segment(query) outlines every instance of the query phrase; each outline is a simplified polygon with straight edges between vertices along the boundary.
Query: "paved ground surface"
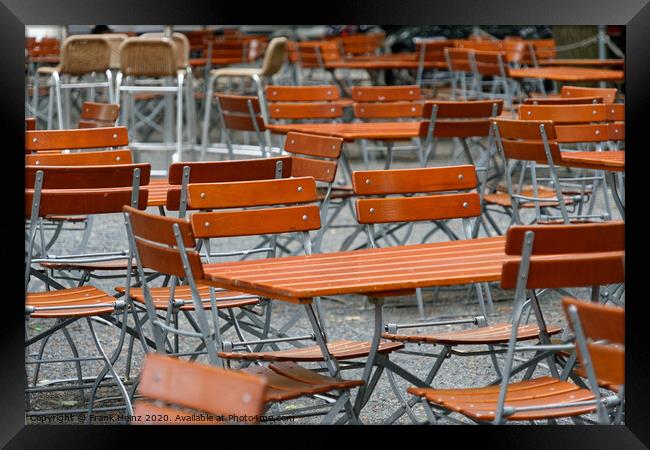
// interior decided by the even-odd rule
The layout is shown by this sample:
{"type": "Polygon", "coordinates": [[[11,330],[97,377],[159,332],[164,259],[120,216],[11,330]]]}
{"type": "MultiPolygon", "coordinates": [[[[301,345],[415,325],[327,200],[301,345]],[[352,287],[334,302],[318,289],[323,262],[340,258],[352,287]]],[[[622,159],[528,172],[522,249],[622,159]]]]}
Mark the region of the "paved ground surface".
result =
{"type": "MultiPolygon", "coordinates": [[[[373,308],[362,298],[355,295],[331,299],[324,299],[323,303],[330,339],[369,340],[372,333],[373,308]]],[[[495,379],[495,371],[488,356],[461,357],[455,356],[446,361],[433,383],[436,387],[465,387],[486,385],[495,379]]],[[[447,318],[472,317],[480,313],[474,291],[465,286],[440,291],[426,290],[424,296],[424,318],[440,320],[447,318]]],[[[95,251],[126,249],[125,231],[121,215],[109,215],[94,219],[91,238],[86,250],[95,251]]],[[[383,374],[372,397],[360,416],[365,423],[379,424],[397,408],[400,404],[383,374]]],[[[82,407],[86,404],[79,396],[79,391],[66,392],[33,394],[31,407],[41,410],[82,407]]],[[[385,310],[386,320],[390,322],[412,322],[421,320],[414,298],[387,299],[385,310]]],[[[500,290],[496,284],[492,288],[494,303],[489,319],[490,323],[507,321],[511,311],[512,292],[500,290]]],[[[80,354],[96,355],[97,351],[84,319],[67,326],[80,354]]],[[[46,386],[52,380],[77,376],[74,363],[56,363],[41,367],[38,379],[38,387],[46,386]]],[[[403,354],[393,354],[392,360],[420,377],[424,377],[432,363],[432,358],[403,354]]],[[[63,333],[56,332],[45,347],[44,358],[70,357],[70,348],[63,333]]],[[[119,334],[115,328],[93,321],[103,348],[110,353],[119,346],[119,334]]],[[[549,323],[564,323],[558,295],[552,294],[542,299],[543,310],[549,323]]],[[[77,246],[82,234],[78,231],[65,231],[51,250],[52,254],[62,254],[77,246]]],[[[330,229],[325,238],[323,251],[337,250],[350,232],[349,228],[330,229]]],[[[273,324],[279,326],[299,308],[280,302],[274,302],[273,324]]],[[[242,239],[214,243],[216,251],[255,246],[259,238],[242,239]]],[[[143,347],[135,341],[128,382],[132,382],[137,375],[143,358],[143,347]]],[[[451,146],[442,145],[434,164],[443,165],[454,162],[455,156],[451,146]]],[[[53,325],[51,321],[34,319],[27,322],[28,335],[33,336],[53,325]]],[[[127,376],[126,357],[129,341],[127,337],[115,367],[121,376],[127,376]]],[[[431,229],[431,224],[422,224],[413,228],[409,243],[418,243],[431,229]]],[[[119,394],[115,388],[100,388],[99,397],[109,397],[96,403],[98,407],[115,404],[111,397],[119,394]]],[[[119,278],[112,280],[93,280],[93,284],[110,292],[125,281],[119,278]]],[[[103,365],[97,362],[84,362],[82,366],[84,376],[94,377],[103,365]]],[[[309,324],[303,313],[291,334],[298,335],[310,332],[309,324]]],[[[286,412],[303,405],[313,405],[317,400],[291,401],[281,406],[286,412]]],[[[337,220],[338,224],[353,223],[352,210],[346,207],[337,220]]],[[[181,338],[181,348],[191,350],[197,344],[192,338],[181,338]]],[[[415,161],[398,158],[394,167],[415,167],[415,161]]],[[[60,421],[84,421],[85,414],[74,414],[60,421]]],[[[344,378],[360,378],[360,370],[344,371],[344,378]]],[[[318,423],[319,417],[297,419],[292,423],[318,423]]],[[[404,396],[409,383],[398,378],[399,391],[404,396]]],[[[447,240],[445,234],[435,233],[428,241],[447,240]]],[[[502,227],[508,226],[504,217],[498,214],[494,216],[502,227]]],[[[28,366],[28,379],[33,382],[35,365],[28,366]]],[[[419,407],[414,410],[419,420],[424,420],[423,410],[419,407]]],[[[602,211],[604,207],[601,195],[597,200],[596,209],[602,211]]],[[[33,345],[27,350],[31,355],[39,351],[38,345],[33,345]]],[[[365,244],[362,233],[355,242],[355,246],[365,244]]],[[[418,350],[435,353],[435,348],[423,346],[418,350]]],[[[38,290],[42,288],[38,283],[32,283],[29,290],[38,290]]],[[[547,373],[547,369],[539,366],[535,374],[547,373]]],[[[404,415],[397,423],[412,423],[404,415]]],[[[352,168],[362,168],[361,162],[353,161],[352,168]]],[[[110,416],[98,414],[93,418],[97,421],[110,416]]],[[[462,326],[443,326],[442,330],[462,328],[462,326]]],[[[187,322],[181,320],[183,328],[188,328],[187,322]]],[[[232,333],[225,338],[237,340],[232,333]]],[[[417,345],[408,348],[417,351],[417,345]]],[[[586,291],[577,294],[588,296],[586,291]]],[[[417,329],[421,334],[426,329],[417,329]]],[[[298,244],[294,241],[292,249],[298,244]]]]}

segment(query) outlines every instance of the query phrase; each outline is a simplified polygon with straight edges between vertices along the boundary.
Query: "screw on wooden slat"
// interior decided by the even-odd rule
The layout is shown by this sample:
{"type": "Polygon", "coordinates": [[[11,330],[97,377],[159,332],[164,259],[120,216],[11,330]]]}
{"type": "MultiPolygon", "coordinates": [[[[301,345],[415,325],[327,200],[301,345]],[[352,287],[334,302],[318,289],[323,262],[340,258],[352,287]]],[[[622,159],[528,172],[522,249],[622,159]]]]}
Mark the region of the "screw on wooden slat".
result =
{"type": "Polygon", "coordinates": [[[369,185],[370,183],[371,185],[371,181],[370,179],[366,179],[365,182],[365,184],[369,185]]]}
{"type": "Polygon", "coordinates": [[[464,179],[464,175],[463,174],[459,174],[458,177],[459,180],[463,180],[464,179]]]}
{"type": "Polygon", "coordinates": [[[308,218],[308,216],[307,215],[303,215],[302,218],[305,222],[308,218]]]}
{"type": "Polygon", "coordinates": [[[369,211],[372,215],[375,211],[375,209],[374,208],[370,208],[369,211]]]}
{"type": "Polygon", "coordinates": [[[206,228],[209,227],[210,227],[210,223],[209,222],[205,222],[204,225],[206,228]]]}
{"type": "Polygon", "coordinates": [[[37,138],[33,138],[32,142],[35,143],[39,142],[38,141],[38,139],[37,138]]]}
{"type": "Polygon", "coordinates": [[[463,202],[463,208],[468,208],[469,204],[468,202],[463,202]]]}
{"type": "Polygon", "coordinates": [[[207,197],[206,193],[202,192],[201,191],[200,196],[203,200],[204,199],[207,197]]]}
{"type": "Polygon", "coordinates": [[[117,134],[113,134],[113,139],[117,139],[117,134]]]}
{"type": "Polygon", "coordinates": [[[291,142],[291,144],[295,144],[295,140],[292,139],[291,142]]]}
{"type": "Polygon", "coordinates": [[[303,190],[302,186],[298,186],[297,190],[299,191],[297,192],[302,192],[303,190]]]}

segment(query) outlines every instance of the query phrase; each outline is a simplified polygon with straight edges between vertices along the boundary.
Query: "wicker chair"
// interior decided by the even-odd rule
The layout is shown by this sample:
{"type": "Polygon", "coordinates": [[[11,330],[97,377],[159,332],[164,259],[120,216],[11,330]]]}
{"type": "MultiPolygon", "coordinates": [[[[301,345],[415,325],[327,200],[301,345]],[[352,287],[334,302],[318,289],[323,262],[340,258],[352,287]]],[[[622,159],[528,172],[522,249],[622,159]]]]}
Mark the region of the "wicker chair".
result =
{"type": "MultiPolygon", "coordinates": [[[[209,130],[211,107],[216,80],[221,77],[242,78],[251,78],[260,101],[264,102],[263,86],[266,81],[270,80],[272,76],[280,71],[287,57],[287,39],[283,37],[276,37],[270,41],[264,56],[263,62],[261,68],[239,67],[234,67],[218,69],[210,71],[210,77],[208,83],[205,101],[201,145],[201,149],[204,154],[209,145],[209,130]]],[[[266,113],[267,107],[262,104],[262,112],[265,123],[269,121],[266,113]]]]}
{"type": "Polygon", "coordinates": [[[110,70],[111,49],[108,42],[103,36],[95,35],[74,35],[66,39],[63,45],[61,53],[60,64],[54,67],[40,67],[34,80],[33,103],[35,111],[38,104],[39,75],[50,76],[50,98],[48,108],[48,129],[52,129],[52,102],[54,96],[56,102],[58,126],[62,129],[70,127],[70,108],[68,90],[65,97],[66,109],[66,116],[63,115],[63,104],[61,96],[61,89],[89,89],[90,93],[88,100],[94,101],[94,88],[107,88],[109,101],[113,96],[113,87],[112,74],[110,70]],[[106,81],[95,81],[96,73],[105,72],[106,81]],[[77,82],[69,82],[72,77],[78,78],[77,82]],[[89,76],[91,80],[83,81],[83,78],[89,76]]]}
{"type": "MultiPolygon", "coordinates": [[[[184,61],[178,53],[178,47],[173,40],[163,37],[133,37],[125,40],[120,46],[120,69],[116,78],[116,95],[115,102],[120,105],[122,112],[120,123],[127,124],[132,116],[132,109],[134,101],[133,93],[148,93],[159,94],[176,93],[176,143],[170,147],[171,135],[170,126],[162,128],[165,143],[149,143],[135,142],[134,136],[129,137],[133,150],[146,149],[165,149],[175,150],[172,161],[180,161],[182,157],[183,145],[183,92],[186,70],[179,67],[179,63],[184,61]],[[147,79],[146,84],[136,84],[136,79],[147,79]]],[[[135,127],[129,127],[131,135],[135,132],[135,127]]]]}

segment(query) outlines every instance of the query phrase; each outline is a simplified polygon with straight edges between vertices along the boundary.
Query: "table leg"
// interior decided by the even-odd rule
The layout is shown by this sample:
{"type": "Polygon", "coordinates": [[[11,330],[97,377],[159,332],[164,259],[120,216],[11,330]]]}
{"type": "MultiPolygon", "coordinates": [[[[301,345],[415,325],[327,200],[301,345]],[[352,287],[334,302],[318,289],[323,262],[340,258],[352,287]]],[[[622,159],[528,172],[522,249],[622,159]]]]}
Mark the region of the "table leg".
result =
{"type": "Polygon", "coordinates": [[[383,329],[383,310],[384,300],[380,298],[374,300],[375,305],[374,332],[369,353],[364,368],[362,378],[364,384],[360,387],[355,400],[354,409],[357,415],[358,415],[365,402],[372,392],[369,388],[370,375],[376,362],[377,351],[380,343],[383,329]]]}

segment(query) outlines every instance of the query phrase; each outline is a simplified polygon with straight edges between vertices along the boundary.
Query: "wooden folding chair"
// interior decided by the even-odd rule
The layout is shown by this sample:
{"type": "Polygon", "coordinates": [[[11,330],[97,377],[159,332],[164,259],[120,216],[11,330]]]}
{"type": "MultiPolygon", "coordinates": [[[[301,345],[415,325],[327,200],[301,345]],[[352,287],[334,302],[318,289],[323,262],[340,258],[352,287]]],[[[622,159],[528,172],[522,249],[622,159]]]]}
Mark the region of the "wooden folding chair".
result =
{"type": "MultiPolygon", "coordinates": [[[[209,315],[198,291],[197,285],[210,285],[209,281],[204,279],[200,255],[196,249],[197,239],[207,239],[219,237],[232,238],[236,236],[290,232],[304,232],[306,252],[310,249],[308,231],[320,227],[319,212],[316,205],[304,203],[316,200],[315,182],[310,178],[286,179],[231,183],[189,184],[189,207],[197,209],[227,209],[210,212],[197,212],[191,215],[191,221],[155,216],[124,207],[129,234],[140,272],[145,267],[177,277],[184,277],[190,287],[192,300],[196,314],[197,329],[193,331],[176,330],[157,317],[151,291],[147,284],[143,285],[147,309],[153,329],[157,352],[167,352],[165,332],[179,332],[191,337],[199,338],[207,350],[208,360],[215,365],[222,365],[224,360],[263,360],[277,362],[267,367],[251,367],[247,371],[267,376],[277,402],[308,395],[322,394],[335,390],[341,390],[325,420],[330,422],[343,407],[351,413],[348,390],[360,385],[360,381],[347,381],[318,375],[295,364],[284,364],[280,361],[292,361],[291,350],[278,352],[278,358],[269,357],[275,352],[260,352],[264,346],[292,340],[314,339],[314,335],[267,339],[245,342],[222,341],[215,296],[210,294],[209,315]],[[255,351],[241,353],[233,350],[248,347],[255,351]],[[234,209],[245,205],[263,207],[254,209],[234,209]],[[274,204],[295,205],[273,208],[269,206],[274,204]]],[[[299,354],[308,357],[303,361],[318,361],[317,353],[322,358],[320,345],[313,348],[301,347],[299,354]]],[[[310,318],[322,324],[323,317],[317,302],[318,320],[310,305],[306,305],[310,318]]],[[[338,347],[346,348],[350,341],[346,341],[338,347]]]]}
{"type": "MultiPolygon", "coordinates": [[[[562,220],[565,224],[573,220],[591,220],[596,219],[607,220],[612,216],[608,213],[596,214],[582,213],[580,206],[586,199],[585,191],[576,191],[575,186],[570,186],[576,179],[571,177],[560,178],[555,164],[561,162],[560,141],[563,132],[552,121],[534,120],[517,120],[495,119],[493,124],[498,150],[504,162],[506,181],[510,202],[502,202],[502,206],[512,209],[512,221],[518,224],[522,224],[521,212],[525,209],[534,209],[534,220],[538,222],[562,220]],[[523,165],[519,175],[519,181],[516,185],[512,178],[513,166],[508,166],[508,160],[523,161],[523,165]],[[529,169],[531,186],[524,185],[526,170],[529,169]],[[544,168],[549,171],[549,177],[540,177],[537,173],[544,168]],[[559,209],[560,215],[552,214],[550,208],[559,209]],[[571,211],[567,206],[574,206],[571,211]]],[[[567,126],[565,136],[590,134],[594,136],[598,128],[579,126],[567,126]]],[[[577,105],[573,106],[561,106],[564,108],[587,107],[590,111],[606,105],[577,105]]],[[[555,106],[529,106],[525,105],[521,108],[558,108],[555,106]]]]}
{"type": "MultiPolygon", "coordinates": [[[[593,105],[522,105],[519,110],[519,118],[525,120],[553,120],[557,136],[557,141],[561,146],[561,151],[572,151],[567,145],[574,147],[578,150],[586,150],[605,151],[609,149],[617,150],[620,143],[624,143],[625,135],[625,108],[624,104],[605,103],[593,105]]],[[[588,214],[593,214],[597,193],[602,190],[606,213],[611,216],[611,211],[605,178],[605,174],[601,171],[591,171],[578,169],[576,174],[571,174],[570,184],[564,182],[565,192],[590,194],[588,214]]],[[[578,210],[587,202],[580,202],[578,210]]]]}
{"type": "MultiPolygon", "coordinates": [[[[216,94],[218,116],[220,123],[222,139],[225,141],[228,157],[233,160],[235,155],[245,155],[267,157],[273,150],[266,127],[259,99],[254,96],[216,94]],[[249,133],[254,133],[260,152],[246,148],[240,144],[235,151],[232,133],[236,131],[244,133],[244,142],[248,142],[249,133]]],[[[223,148],[209,147],[208,126],[203,128],[201,157],[203,161],[207,152],[214,153],[224,153],[223,148]]]]}
{"type": "MultiPolygon", "coordinates": [[[[38,318],[55,320],[56,324],[32,337],[26,336],[26,349],[39,342],[40,347],[35,360],[27,360],[27,364],[35,364],[34,380],[27,389],[27,393],[57,390],[56,384],[78,381],[76,385],[64,389],[79,389],[81,399],[85,401],[84,390],[91,389],[88,407],[73,410],[91,413],[98,388],[109,372],[124,399],[127,411],[131,413],[130,399],[121,377],[115,372],[114,365],[120,352],[127,328],[127,304],[91,285],[81,285],[71,288],[65,288],[38,268],[53,260],[58,263],[103,262],[118,258],[131,257],[120,252],[77,255],[46,255],[42,250],[45,246],[43,219],[49,215],[103,214],[119,212],[124,204],[143,209],[146,207],[147,189],[140,189],[140,184],[148,183],[150,167],[144,163],[118,166],[66,167],[26,166],[26,185],[25,214],[29,221],[26,250],[25,281],[26,298],[25,303],[26,319],[38,318]],[[77,348],[66,326],[85,318],[99,356],[79,357],[77,348]],[[72,361],[76,367],[76,378],[55,380],[55,386],[38,386],[38,375],[42,364],[51,364],[72,361]],[[93,328],[92,317],[98,317],[120,329],[116,348],[111,355],[107,355],[93,328]],[[42,359],[49,337],[58,330],[62,331],[73,354],[73,358],[42,359]],[[86,383],[82,370],[81,362],[90,360],[104,361],[104,366],[97,377],[92,377],[92,383],[86,383]],[[36,279],[45,284],[46,290],[41,292],[29,292],[30,283],[36,279]],[[37,248],[36,238],[40,238],[40,248],[37,248]]],[[[56,412],[47,411],[31,411],[28,415],[52,414],[56,412]]],[[[102,408],[106,410],[124,409],[122,406],[102,408]]],[[[129,281],[132,272],[129,264],[126,276],[129,281]]]]}
{"type": "Polygon", "coordinates": [[[565,312],[576,336],[578,358],[580,366],[574,371],[582,377],[587,378],[596,398],[598,419],[601,424],[622,424],[624,413],[625,359],[625,312],[622,307],[601,305],[566,297],[562,301],[565,312]],[[616,395],[605,397],[598,387],[611,391],[616,395]],[[611,418],[608,410],[616,408],[615,414],[611,418]]]}
{"type": "Polygon", "coordinates": [[[310,84],[314,83],[321,84],[326,78],[330,81],[336,81],[334,75],[327,71],[325,63],[331,61],[337,61],[341,59],[341,53],[337,42],[331,41],[309,41],[307,42],[293,42],[290,47],[290,59],[296,68],[298,84],[310,84]]]}
{"type": "MultiPolygon", "coordinates": [[[[339,87],[332,85],[298,86],[285,86],[269,85],[265,90],[265,94],[261,100],[266,113],[265,120],[269,123],[336,123],[342,120],[345,107],[351,105],[351,101],[341,99],[339,87]]],[[[282,148],[282,143],[278,146],[282,148]]]]}
{"type": "MultiPolygon", "coordinates": [[[[407,85],[403,86],[356,86],[352,88],[352,98],[355,102],[353,106],[355,118],[364,121],[375,121],[416,120],[421,118],[423,105],[420,87],[416,85],[407,85]]],[[[370,168],[369,150],[381,150],[386,149],[386,156],[385,169],[390,168],[392,162],[394,150],[417,150],[420,164],[423,164],[423,149],[417,137],[411,146],[396,147],[393,141],[386,141],[384,145],[369,147],[367,140],[361,139],[361,147],[366,169],[370,168]]]]}
{"type": "MultiPolygon", "coordinates": [[[[218,183],[287,178],[291,176],[291,157],[278,157],[260,159],[211,162],[191,162],[175,163],[170,166],[166,196],[165,207],[168,212],[177,211],[179,218],[184,218],[193,208],[188,205],[188,187],[190,183],[218,183]]],[[[245,327],[250,332],[263,335],[276,330],[269,329],[271,309],[266,308],[266,302],[261,302],[267,321],[262,321],[253,314],[248,314],[246,308],[260,304],[259,297],[232,291],[211,289],[206,285],[197,284],[197,291],[205,308],[210,309],[210,295],[214,295],[219,314],[227,321],[223,331],[235,325],[240,326],[238,320],[245,314],[260,330],[256,330],[245,327]],[[220,310],[228,311],[236,308],[240,309],[237,315],[227,315],[220,310]]],[[[167,275],[161,287],[150,287],[155,310],[165,315],[168,326],[178,327],[180,313],[191,325],[196,323],[191,314],[195,311],[192,299],[190,286],[180,284],[180,280],[167,275]]],[[[131,287],[128,294],[134,303],[133,314],[138,323],[143,324],[148,320],[146,313],[143,321],[138,316],[138,312],[146,308],[146,300],[143,287],[131,287]]],[[[239,254],[243,257],[260,253],[276,253],[275,245],[263,247],[268,241],[251,249],[244,249],[239,252],[230,252],[229,257],[239,254]]],[[[219,255],[211,252],[209,243],[203,246],[203,254],[208,259],[219,255]]],[[[128,288],[118,285],[115,289],[125,295],[128,288]]],[[[179,339],[175,338],[173,349],[178,353],[179,339]]],[[[130,337],[129,350],[133,344],[133,337],[130,337]]],[[[164,215],[163,208],[160,215],[164,215]]]]}
{"type": "Polygon", "coordinates": [[[197,363],[192,363],[170,357],[150,353],[146,355],[140,377],[139,393],[148,399],[134,402],[134,413],[131,425],[160,425],[164,424],[185,425],[216,425],[232,423],[253,424],[260,421],[264,408],[268,387],[266,379],[262,376],[227,370],[197,363]]]}
{"type": "Polygon", "coordinates": [[[432,91],[429,97],[432,98],[436,96],[437,87],[444,85],[451,81],[453,74],[448,71],[444,49],[448,47],[455,47],[455,41],[449,40],[414,38],[415,47],[418,58],[418,67],[416,75],[416,84],[423,88],[428,85],[431,85],[432,91]],[[432,69],[425,69],[425,63],[433,63],[434,66],[440,66],[432,69]],[[425,74],[430,73],[428,77],[425,74]]]}
{"type": "Polygon", "coordinates": [[[503,342],[508,342],[505,365],[499,386],[457,389],[409,388],[408,392],[426,400],[424,406],[430,423],[434,423],[445,414],[459,413],[475,422],[501,424],[510,421],[554,420],[561,417],[575,417],[596,411],[599,405],[618,404],[617,396],[597,399],[592,389],[598,389],[598,384],[593,384],[591,389],[566,381],[571,372],[575,353],[567,361],[561,374],[557,370],[554,352],[574,350],[574,344],[551,345],[548,339],[548,331],[535,290],[592,286],[592,298],[598,299],[599,286],[624,282],[624,223],[544,226],[512,227],[508,232],[506,243],[506,255],[521,255],[520,259],[504,262],[500,286],[507,289],[515,288],[512,330],[503,342]],[[539,329],[540,345],[517,345],[519,327],[528,309],[533,310],[539,329]],[[551,376],[529,378],[538,361],[548,360],[551,376]],[[514,368],[514,352],[535,352],[533,358],[514,368]],[[513,381],[513,375],[526,369],[527,373],[522,381],[513,381]]]}

